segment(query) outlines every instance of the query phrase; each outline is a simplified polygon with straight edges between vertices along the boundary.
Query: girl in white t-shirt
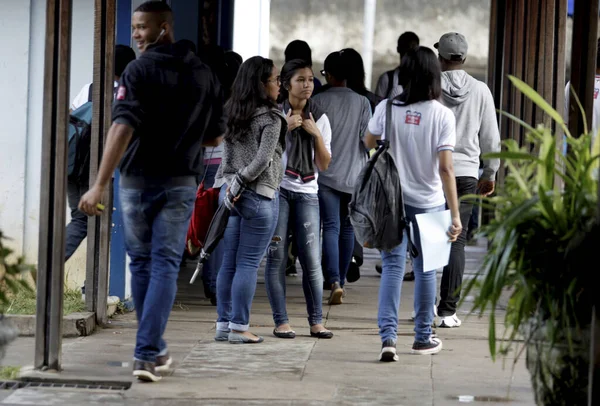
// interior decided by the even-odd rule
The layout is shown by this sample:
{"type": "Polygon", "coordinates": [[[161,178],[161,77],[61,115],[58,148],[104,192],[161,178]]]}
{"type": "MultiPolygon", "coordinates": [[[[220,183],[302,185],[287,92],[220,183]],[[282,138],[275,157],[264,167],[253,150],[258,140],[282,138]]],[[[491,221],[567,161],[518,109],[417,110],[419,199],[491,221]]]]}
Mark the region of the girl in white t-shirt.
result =
{"type": "MultiPolygon", "coordinates": [[[[392,107],[391,128],[386,132],[386,99],[378,105],[370,122],[365,142],[368,148],[376,147],[376,141],[389,136],[391,154],[399,172],[407,217],[411,220],[415,244],[420,252],[419,230],[415,218],[416,214],[445,210],[446,203],[451,212],[452,226],[448,233],[450,241],[454,241],[462,229],[459,212],[452,157],[456,136],[454,115],[450,110],[437,101],[441,94],[441,70],[435,54],[428,48],[421,47],[410,52],[402,59],[402,68],[407,74],[408,83],[401,95],[394,99],[392,107]]],[[[397,361],[396,348],[399,305],[407,251],[408,238],[405,233],[402,244],[389,252],[381,252],[383,268],[379,294],[378,321],[382,343],[380,361],[397,361]]],[[[436,271],[431,269],[424,269],[421,255],[412,260],[415,277],[415,340],[411,351],[416,354],[434,354],[442,349],[441,339],[431,337],[436,289],[436,271]]]]}
{"type": "Polygon", "coordinates": [[[314,88],[314,77],[310,63],[304,60],[294,59],[284,65],[280,74],[281,88],[282,112],[287,116],[288,130],[286,137],[286,148],[282,160],[284,175],[280,188],[279,215],[275,233],[268,249],[265,276],[266,289],[272,310],[275,327],[272,333],[278,338],[295,338],[295,333],[290,326],[286,308],[285,265],[288,253],[288,225],[292,231],[292,237],[297,243],[299,259],[303,270],[302,281],[306,302],[311,336],[322,338],[330,338],[334,335],[322,325],[322,309],[323,279],[321,265],[320,220],[318,193],[318,172],[327,169],[331,159],[331,129],[329,121],[319,105],[310,99],[314,88]]]}

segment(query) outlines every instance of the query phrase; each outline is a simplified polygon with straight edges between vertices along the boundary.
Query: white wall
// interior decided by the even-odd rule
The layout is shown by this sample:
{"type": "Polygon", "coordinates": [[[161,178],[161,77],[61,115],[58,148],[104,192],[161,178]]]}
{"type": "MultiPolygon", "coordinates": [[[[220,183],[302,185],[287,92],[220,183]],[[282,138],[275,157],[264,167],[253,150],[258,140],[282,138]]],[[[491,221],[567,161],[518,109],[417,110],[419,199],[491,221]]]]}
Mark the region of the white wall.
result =
{"type": "Polygon", "coordinates": [[[92,82],[93,78],[93,48],[94,26],[94,0],[75,0],[73,3],[73,9],[71,63],[70,100],[74,98],[85,84],[92,82]]]}
{"type": "Polygon", "coordinates": [[[0,227],[5,235],[13,239],[11,243],[20,253],[23,245],[24,227],[25,184],[27,153],[27,114],[29,78],[28,71],[30,55],[29,49],[30,35],[30,18],[31,2],[27,1],[0,0],[0,48],[2,52],[2,57],[0,61],[0,88],[2,92],[0,99],[0,227]]]}
{"type": "Polygon", "coordinates": [[[234,7],[234,21],[233,44],[233,50],[241,55],[244,60],[257,55],[265,57],[269,57],[270,41],[269,23],[270,21],[270,8],[271,0],[236,0],[234,7]]]}
{"type": "MultiPolygon", "coordinates": [[[[0,63],[0,88],[2,92],[0,99],[0,229],[12,239],[11,245],[30,262],[36,263],[38,254],[42,127],[46,6],[46,0],[0,0],[0,48],[2,52],[0,63]]],[[[84,84],[92,81],[93,53],[93,0],[76,0],[73,8],[72,55],[70,92],[71,100],[84,84]]]]}

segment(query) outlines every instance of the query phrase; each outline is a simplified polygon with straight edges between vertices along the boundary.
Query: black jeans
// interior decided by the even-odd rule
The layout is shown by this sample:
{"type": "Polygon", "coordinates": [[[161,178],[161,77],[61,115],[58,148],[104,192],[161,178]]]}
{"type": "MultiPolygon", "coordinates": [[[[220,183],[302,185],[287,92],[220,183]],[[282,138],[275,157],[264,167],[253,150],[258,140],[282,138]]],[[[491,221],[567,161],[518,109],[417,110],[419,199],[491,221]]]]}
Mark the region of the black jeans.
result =
{"type": "MultiPolygon", "coordinates": [[[[438,316],[443,317],[451,316],[456,313],[458,302],[460,298],[460,290],[462,283],[465,265],[465,248],[469,222],[472,213],[473,203],[464,201],[460,203],[460,215],[463,228],[461,233],[451,247],[451,251],[448,265],[443,270],[440,292],[440,300],[438,306],[438,316]]],[[[457,177],[456,181],[458,198],[470,194],[476,193],[477,189],[478,179],[471,177],[457,177]]]]}
{"type": "Polygon", "coordinates": [[[79,183],[69,180],[67,186],[69,207],[71,211],[71,220],[66,229],[66,244],[65,261],[69,259],[74,253],[87,235],[87,229],[88,217],[82,212],[78,210],[78,204],[83,194],[85,194],[89,188],[88,184],[79,183]]]}

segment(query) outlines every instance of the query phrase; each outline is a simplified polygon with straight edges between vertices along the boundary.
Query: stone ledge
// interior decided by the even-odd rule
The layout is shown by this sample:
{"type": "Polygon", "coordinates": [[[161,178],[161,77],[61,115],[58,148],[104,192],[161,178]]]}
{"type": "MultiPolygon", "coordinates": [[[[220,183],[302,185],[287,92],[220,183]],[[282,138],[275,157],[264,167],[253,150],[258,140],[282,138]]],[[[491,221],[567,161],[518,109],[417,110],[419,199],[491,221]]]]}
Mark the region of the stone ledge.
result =
{"type": "MultiPolygon", "coordinates": [[[[80,313],[72,313],[63,317],[63,337],[67,338],[85,336],[91,335],[95,331],[96,325],[95,314],[91,312],[82,312],[80,313]]],[[[35,336],[36,326],[36,315],[24,315],[6,314],[4,317],[12,323],[14,327],[18,329],[20,336],[35,336]]]]}

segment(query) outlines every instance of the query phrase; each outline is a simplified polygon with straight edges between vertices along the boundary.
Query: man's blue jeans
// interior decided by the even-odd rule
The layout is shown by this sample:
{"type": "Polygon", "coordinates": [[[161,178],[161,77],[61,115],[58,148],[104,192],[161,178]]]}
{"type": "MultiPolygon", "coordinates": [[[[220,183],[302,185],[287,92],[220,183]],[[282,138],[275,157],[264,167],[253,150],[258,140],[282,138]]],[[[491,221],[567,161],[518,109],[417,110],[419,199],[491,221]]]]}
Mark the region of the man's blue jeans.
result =
{"type": "Polygon", "coordinates": [[[318,193],[320,205],[321,217],[323,224],[323,262],[325,269],[325,274],[328,279],[328,283],[332,284],[338,281],[342,287],[345,283],[346,276],[352,257],[355,241],[354,232],[349,217],[348,205],[353,195],[341,192],[320,184],[318,193]]]}
{"type": "MultiPolygon", "coordinates": [[[[230,329],[238,331],[247,331],[249,327],[250,312],[256,288],[258,268],[274,233],[279,211],[279,198],[277,192],[272,200],[246,189],[235,204],[228,222],[223,239],[223,262],[217,278],[217,330],[224,331],[230,329]]],[[[225,184],[221,190],[220,201],[224,196],[227,188],[225,184]]]]}
{"type": "Polygon", "coordinates": [[[317,194],[301,193],[292,192],[282,188],[280,192],[279,211],[277,226],[268,250],[265,274],[265,284],[273,315],[274,322],[276,327],[289,322],[286,307],[286,295],[285,270],[288,254],[288,225],[290,221],[294,233],[293,237],[296,241],[298,250],[298,257],[303,270],[302,281],[307,308],[309,326],[322,323],[322,314],[323,280],[321,265],[320,250],[320,226],[319,203],[317,194]]]}
{"type": "MultiPolygon", "coordinates": [[[[398,312],[400,304],[402,283],[405,269],[408,241],[407,231],[405,231],[402,244],[389,252],[381,252],[383,269],[380,284],[378,314],[378,322],[382,343],[391,338],[395,343],[397,340],[398,312]]],[[[415,278],[414,298],[415,320],[415,342],[428,342],[432,333],[431,326],[433,322],[434,314],[433,308],[436,294],[436,270],[423,271],[423,256],[419,255],[412,261],[415,278]]],[[[418,226],[415,219],[416,214],[441,211],[445,209],[444,205],[429,209],[421,209],[409,206],[405,206],[407,216],[410,220],[414,233],[414,244],[421,253],[420,236],[418,226]]]]}
{"type": "Polygon", "coordinates": [[[176,284],[185,243],[186,234],[195,200],[196,188],[189,186],[179,187],[155,187],[143,189],[132,189],[120,188],[120,199],[123,215],[126,250],[131,259],[130,263],[132,292],[138,321],[138,329],[134,357],[139,360],[155,362],[157,354],[166,352],[166,343],[162,339],[178,288],[176,284]]]}

